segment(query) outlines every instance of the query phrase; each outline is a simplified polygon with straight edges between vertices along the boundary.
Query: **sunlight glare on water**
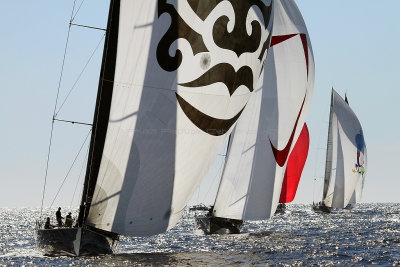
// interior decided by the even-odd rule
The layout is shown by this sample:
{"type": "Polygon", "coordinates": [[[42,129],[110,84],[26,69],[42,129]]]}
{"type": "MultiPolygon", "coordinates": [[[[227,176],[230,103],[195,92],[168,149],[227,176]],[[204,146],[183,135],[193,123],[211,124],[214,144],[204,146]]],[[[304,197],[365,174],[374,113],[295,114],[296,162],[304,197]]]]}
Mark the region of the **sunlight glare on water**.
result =
{"type": "MultiPolygon", "coordinates": [[[[64,266],[77,265],[96,266],[103,265],[112,266],[151,265],[211,265],[215,266],[238,265],[314,265],[367,265],[371,264],[384,265],[400,265],[400,204],[361,204],[352,210],[338,210],[331,214],[322,214],[313,212],[310,205],[288,205],[287,211],[268,220],[245,222],[241,235],[216,235],[206,236],[195,226],[194,213],[188,211],[177,226],[163,234],[149,237],[122,237],[116,254],[93,257],[46,257],[36,250],[34,235],[35,220],[41,210],[34,208],[1,208],[0,231],[0,265],[51,265],[64,266]]],[[[48,209],[43,212],[45,216],[53,216],[54,211],[48,209]]]]}

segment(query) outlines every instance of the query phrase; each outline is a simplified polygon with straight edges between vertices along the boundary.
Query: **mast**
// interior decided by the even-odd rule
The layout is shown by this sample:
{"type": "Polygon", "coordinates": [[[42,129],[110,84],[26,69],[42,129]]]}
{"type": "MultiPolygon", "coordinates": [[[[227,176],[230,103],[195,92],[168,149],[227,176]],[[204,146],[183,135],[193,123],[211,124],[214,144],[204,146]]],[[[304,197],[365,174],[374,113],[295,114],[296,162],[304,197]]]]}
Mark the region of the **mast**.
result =
{"type": "Polygon", "coordinates": [[[325,169],[324,188],[323,192],[322,201],[324,201],[326,197],[330,182],[332,166],[332,145],[333,147],[332,138],[332,124],[334,96],[333,93],[333,88],[332,86],[331,101],[330,109],[329,122],[328,134],[327,143],[326,160],[325,169]]]}
{"type": "Polygon", "coordinates": [[[111,0],[110,3],[106,34],[103,53],[96,103],[93,124],[88,160],[80,208],[78,219],[78,226],[82,226],[86,220],[96,184],[104,146],[106,135],[110,111],[114,82],[114,78],[116,62],[118,35],[119,20],[120,4],[120,0],[111,0]]]}
{"type": "Polygon", "coordinates": [[[230,146],[231,142],[231,140],[233,133],[236,130],[234,129],[230,135],[229,134],[227,148],[225,154],[225,161],[223,170],[221,174],[220,181],[217,192],[216,196],[214,200],[214,205],[212,207],[212,214],[214,214],[214,208],[215,204],[219,191],[221,187],[221,184],[224,171],[225,171],[227,159],[230,146]]]}

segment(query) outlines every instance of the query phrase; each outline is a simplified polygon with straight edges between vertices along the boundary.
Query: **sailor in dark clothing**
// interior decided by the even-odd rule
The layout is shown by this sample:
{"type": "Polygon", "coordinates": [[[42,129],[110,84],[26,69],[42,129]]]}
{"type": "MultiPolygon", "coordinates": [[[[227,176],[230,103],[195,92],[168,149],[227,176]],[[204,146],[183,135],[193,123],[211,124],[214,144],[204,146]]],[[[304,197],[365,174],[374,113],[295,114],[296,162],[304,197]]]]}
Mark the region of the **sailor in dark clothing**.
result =
{"type": "Polygon", "coordinates": [[[73,221],[71,214],[71,212],[69,212],[65,219],[65,227],[72,227],[73,221]]]}
{"type": "Polygon", "coordinates": [[[61,215],[61,207],[59,207],[56,213],[56,219],[59,227],[63,226],[62,225],[62,219],[63,217],[61,215]]]}
{"type": "Polygon", "coordinates": [[[44,229],[52,229],[53,228],[51,224],[50,223],[50,217],[47,217],[44,227],[44,229]]]}
{"type": "Polygon", "coordinates": [[[213,212],[214,206],[213,205],[211,206],[210,207],[207,214],[208,217],[213,217],[213,212]]]}

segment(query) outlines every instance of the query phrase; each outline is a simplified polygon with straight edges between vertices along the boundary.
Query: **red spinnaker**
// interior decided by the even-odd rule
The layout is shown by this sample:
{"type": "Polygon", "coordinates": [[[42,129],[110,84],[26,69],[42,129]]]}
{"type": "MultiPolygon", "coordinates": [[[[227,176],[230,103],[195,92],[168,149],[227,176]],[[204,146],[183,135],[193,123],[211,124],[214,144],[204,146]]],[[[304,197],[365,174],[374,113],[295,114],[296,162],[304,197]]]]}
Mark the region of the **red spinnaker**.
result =
{"type": "Polygon", "coordinates": [[[284,178],[279,202],[282,203],[288,203],[292,201],[295,197],[300,178],[307,158],[309,147],[309,134],[308,129],[305,123],[297,141],[290,155],[289,156],[284,178]]]}

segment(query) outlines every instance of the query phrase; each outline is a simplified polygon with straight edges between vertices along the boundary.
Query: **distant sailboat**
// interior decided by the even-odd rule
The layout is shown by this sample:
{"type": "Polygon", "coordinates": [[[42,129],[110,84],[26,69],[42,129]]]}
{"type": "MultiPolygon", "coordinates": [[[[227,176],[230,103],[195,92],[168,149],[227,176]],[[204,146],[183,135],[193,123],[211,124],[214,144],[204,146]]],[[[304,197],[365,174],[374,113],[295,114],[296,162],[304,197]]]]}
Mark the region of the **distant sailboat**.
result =
{"type": "Polygon", "coordinates": [[[283,212],[286,208],[286,203],[290,203],[294,200],[302,172],[306,162],[309,148],[309,134],[307,125],[305,123],[298,139],[292,151],[289,156],[282,185],[281,193],[276,213],[279,212],[283,212]]]}
{"type": "Polygon", "coordinates": [[[324,184],[322,202],[312,204],[315,211],[331,212],[332,208],[342,209],[346,208],[349,204],[354,205],[360,200],[366,172],[367,160],[367,152],[362,127],[357,117],[346,101],[334,90],[332,89],[327,147],[324,184]]]}
{"type": "Polygon", "coordinates": [[[240,233],[243,221],[267,219],[274,215],[280,195],[285,170],[288,157],[301,132],[307,115],[313,91],[314,79],[314,64],[310,40],[304,21],[298,8],[294,1],[283,0],[274,2],[274,26],[271,47],[260,83],[250,99],[248,105],[239,119],[229,141],[226,161],[215,203],[209,214],[197,218],[198,225],[206,234],[223,233],[240,233]]]}
{"type": "Polygon", "coordinates": [[[87,168],[77,228],[44,229],[40,226],[36,231],[37,246],[48,255],[81,255],[111,253],[119,235],[146,236],[161,233],[173,227],[181,217],[185,207],[239,118],[259,80],[268,53],[271,35],[273,2],[255,1],[184,1],[148,0],[144,1],[124,0],[111,0],[106,37],[87,168]]]}

